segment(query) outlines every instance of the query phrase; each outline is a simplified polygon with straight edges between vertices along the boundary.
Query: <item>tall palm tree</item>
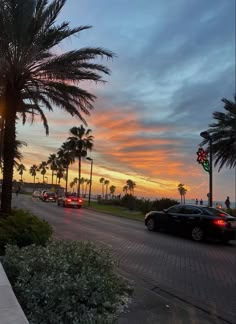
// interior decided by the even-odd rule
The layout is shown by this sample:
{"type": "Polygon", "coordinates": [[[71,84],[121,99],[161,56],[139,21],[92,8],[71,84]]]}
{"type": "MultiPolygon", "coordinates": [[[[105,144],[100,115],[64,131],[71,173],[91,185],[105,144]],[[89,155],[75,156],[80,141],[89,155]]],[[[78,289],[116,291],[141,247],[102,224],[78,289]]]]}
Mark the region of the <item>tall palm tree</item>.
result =
{"type": "Polygon", "coordinates": [[[39,166],[38,169],[42,175],[43,177],[43,184],[44,182],[44,178],[47,172],[48,168],[47,163],[46,161],[42,161],[39,166]]]}
{"type": "Polygon", "coordinates": [[[24,164],[19,164],[17,168],[17,172],[18,170],[20,177],[21,175],[21,182],[22,180],[22,179],[24,171],[26,171],[26,166],[25,168],[24,164]]]}
{"type": "Polygon", "coordinates": [[[104,184],[105,178],[103,177],[101,177],[99,181],[102,185],[102,196],[104,199],[104,184]]]}
{"type": "Polygon", "coordinates": [[[25,1],[19,0],[3,0],[0,7],[0,96],[2,104],[1,116],[4,120],[3,157],[3,178],[1,207],[2,213],[9,213],[11,208],[14,155],[13,147],[16,139],[16,119],[22,117],[23,123],[25,123],[29,114],[33,122],[36,114],[40,116],[48,135],[49,129],[44,109],[53,111],[53,107],[59,107],[73,116],[77,117],[85,123],[84,115],[89,115],[96,97],[87,90],[82,89],[80,85],[81,81],[104,82],[101,75],[110,73],[109,69],[95,61],[98,57],[113,58],[113,52],[100,48],[83,48],[63,53],[55,49],[65,40],[92,26],[70,27],[68,22],[57,22],[58,17],[67,0],[29,0],[25,1]]]}
{"type": "Polygon", "coordinates": [[[37,174],[38,168],[39,167],[35,164],[34,164],[30,167],[29,172],[31,176],[32,174],[34,181],[34,185],[35,183],[35,178],[37,174]]]}
{"type": "Polygon", "coordinates": [[[58,150],[57,153],[58,159],[65,169],[65,176],[66,186],[65,190],[67,193],[68,189],[68,177],[69,165],[73,163],[75,160],[74,156],[74,152],[70,149],[70,144],[69,146],[68,142],[64,142],[58,150]]]}
{"type": "Polygon", "coordinates": [[[53,185],[54,174],[57,170],[57,158],[56,154],[50,154],[48,159],[47,163],[49,166],[52,173],[51,178],[52,176],[52,179],[51,184],[53,185]]]}
{"type": "Polygon", "coordinates": [[[200,145],[206,144],[210,145],[210,139],[212,142],[212,152],[214,160],[214,165],[219,167],[219,172],[223,166],[231,168],[236,168],[236,94],[233,101],[235,102],[223,98],[222,101],[225,105],[224,106],[225,112],[214,112],[213,115],[215,122],[210,124],[209,127],[210,127],[207,131],[210,135],[209,139],[204,139],[200,145]]]}
{"type": "Polygon", "coordinates": [[[106,192],[105,197],[107,200],[108,194],[108,186],[110,182],[108,179],[104,181],[104,184],[106,188],[106,192]]]}
{"type": "MultiPolygon", "coordinates": [[[[83,125],[79,126],[81,127],[73,127],[69,130],[72,136],[68,137],[67,141],[70,148],[74,153],[74,157],[78,159],[78,179],[81,179],[81,160],[87,156],[87,150],[91,151],[93,147],[93,141],[94,137],[91,135],[91,129],[85,129],[83,125]]],[[[79,197],[80,195],[80,187],[81,183],[79,180],[78,185],[77,193],[79,197]]]]}

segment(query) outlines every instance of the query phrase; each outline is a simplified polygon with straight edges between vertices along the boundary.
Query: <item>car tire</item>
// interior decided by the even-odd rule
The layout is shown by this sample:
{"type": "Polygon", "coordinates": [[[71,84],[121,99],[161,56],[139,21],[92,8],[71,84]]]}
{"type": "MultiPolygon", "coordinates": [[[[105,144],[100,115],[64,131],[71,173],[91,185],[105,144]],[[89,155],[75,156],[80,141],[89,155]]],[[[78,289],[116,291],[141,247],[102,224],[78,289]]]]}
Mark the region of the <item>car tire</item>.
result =
{"type": "Polygon", "coordinates": [[[65,207],[66,207],[66,205],[64,201],[63,200],[62,206],[65,207]]]}
{"type": "Polygon", "coordinates": [[[146,225],[148,230],[151,231],[155,231],[156,229],[155,219],[152,217],[151,217],[147,219],[146,225]]]}
{"type": "Polygon", "coordinates": [[[199,242],[203,241],[204,237],[204,233],[203,229],[199,226],[195,226],[192,228],[191,235],[191,236],[194,241],[198,241],[199,242]]]}

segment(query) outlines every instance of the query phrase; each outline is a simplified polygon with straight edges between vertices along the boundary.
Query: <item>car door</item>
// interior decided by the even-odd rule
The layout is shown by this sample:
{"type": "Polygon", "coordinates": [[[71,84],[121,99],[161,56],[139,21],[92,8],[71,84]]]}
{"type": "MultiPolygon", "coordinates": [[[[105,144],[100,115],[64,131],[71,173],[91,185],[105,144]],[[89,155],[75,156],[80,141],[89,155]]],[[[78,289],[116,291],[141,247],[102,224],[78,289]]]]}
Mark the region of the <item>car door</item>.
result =
{"type": "Polygon", "coordinates": [[[167,212],[168,218],[168,230],[172,231],[173,232],[178,232],[181,225],[181,216],[183,208],[183,206],[181,205],[175,205],[177,206],[170,207],[167,212]]]}
{"type": "Polygon", "coordinates": [[[188,233],[191,228],[195,225],[198,224],[201,218],[202,213],[201,209],[195,206],[190,206],[186,205],[183,209],[183,214],[181,217],[181,230],[186,233],[188,233]]]}

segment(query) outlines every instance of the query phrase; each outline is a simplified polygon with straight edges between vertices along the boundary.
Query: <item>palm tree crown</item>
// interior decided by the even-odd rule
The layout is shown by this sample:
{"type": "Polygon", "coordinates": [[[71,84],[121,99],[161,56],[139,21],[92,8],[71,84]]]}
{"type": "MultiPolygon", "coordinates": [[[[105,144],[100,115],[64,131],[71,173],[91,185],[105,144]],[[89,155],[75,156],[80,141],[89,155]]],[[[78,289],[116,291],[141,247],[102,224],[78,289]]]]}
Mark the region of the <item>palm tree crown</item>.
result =
{"type": "Polygon", "coordinates": [[[219,172],[223,166],[230,167],[228,168],[236,167],[236,95],[234,98],[234,102],[223,98],[222,101],[225,105],[224,104],[225,113],[221,112],[214,112],[213,117],[216,121],[208,126],[210,127],[207,131],[211,137],[202,141],[201,145],[208,144],[211,138],[212,144],[212,151],[214,160],[214,164],[219,166],[219,172]]]}
{"type": "Polygon", "coordinates": [[[11,199],[14,153],[12,149],[14,145],[16,136],[16,119],[21,116],[24,124],[29,116],[33,122],[35,114],[39,115],[48,135],[49,129],[46,117],[43,108],[53,112],[53,107],[58,107],[72,115],[77,117],[85,123],[84,115],[89,115],[96,97],[92,94],[78,86],[83,81],[104,82],[100,74],[109,74],[109,69],[103,65],[92,62],[98,57],[113,58],[113,53],[102,48],[83,48],[63,53],[55,50],[63,41],[74,35],[78,35],[82,31],[92,26],[70,27],[68,22],[56,23],[57,18],[67,0],[53,0],[49,2],[40,0],[5,0],[1,1],[0,12],[0,79],[1,115],[4,120],[3,164],[8,167],[4,168],[1,207],[3,212],[9,212],[11,208],[11,199]]]}

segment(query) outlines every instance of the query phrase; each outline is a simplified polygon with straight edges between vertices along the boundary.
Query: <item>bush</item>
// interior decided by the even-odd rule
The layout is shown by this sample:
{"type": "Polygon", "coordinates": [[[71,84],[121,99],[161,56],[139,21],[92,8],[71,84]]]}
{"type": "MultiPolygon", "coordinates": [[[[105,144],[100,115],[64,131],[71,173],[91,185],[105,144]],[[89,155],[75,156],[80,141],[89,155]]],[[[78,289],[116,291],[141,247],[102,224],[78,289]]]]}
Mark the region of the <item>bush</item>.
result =
{"type": "Polygon", "coordinates": [[[153,201],[152,206],[152,210],[161,210],[171,207],[171,206],[179,204],[180,203],[176,200],[167,198],[161,198],[162,199],[155,199],[157,200],[153,201]]]}
{"type": "Polygon", "coordinates": [[[8,244],[14,244],[19,247],[23,247],[32,244],[41,245],[45,246],[45,245],[50,239],[52,235],[53,231],[51,226],[44,220],[42,220],[33,215],[28,211],[23,210],[19,209],[13,209],[11,215],[4,218],[0,219],[0,255],[4,255],[5,245],[8,244]]]}
{"type": "Polygon", "coordinates": [[[100,249],[91,243],[85,242],[78,242],[52,241],[45,247],[35,246],[25,247],[20,250],[15,246],[7,246],[3,265],[12,284],[17,297],[30,323],[50,324],[67,323],[112,323],[118,314],[127,303],[130,290],[128,283],[116,275],[113,270],[114,264],[112,259],[107,250],[100,249]]]}

